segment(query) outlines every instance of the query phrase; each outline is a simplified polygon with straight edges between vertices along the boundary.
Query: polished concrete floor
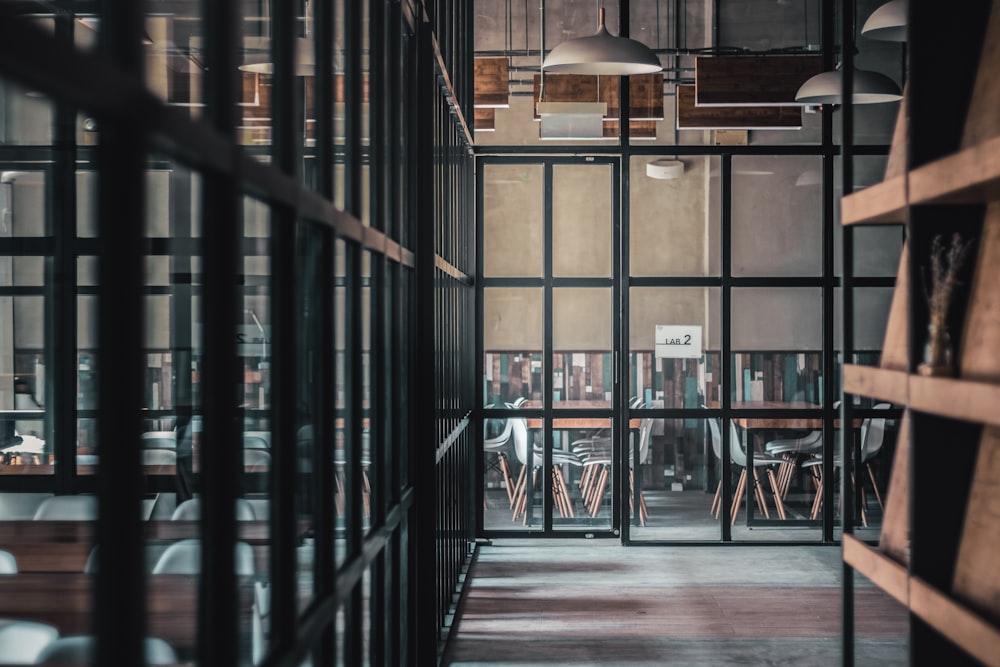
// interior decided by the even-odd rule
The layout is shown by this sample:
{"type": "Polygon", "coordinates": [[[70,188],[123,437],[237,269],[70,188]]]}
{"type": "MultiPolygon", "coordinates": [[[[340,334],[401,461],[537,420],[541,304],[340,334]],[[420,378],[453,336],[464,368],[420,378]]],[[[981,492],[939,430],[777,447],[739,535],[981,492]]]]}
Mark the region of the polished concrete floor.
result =
{"type": "MultiPolygon", "coordinates": [[[[559,665],[564,666],[661,666],[786,665],[800,667],[841,665],[841,596],[842,566],[838,546],[725,546],[703,547],[622,546],[613,540],[581,539],[496,539],[482,547],[466,581],[467,592],[444,663],[450,667],[559,665]]],[[[907,664],[907,617],[904,609],[869,583],[855,582],[857,643],[855,664],[885,667],[907,664]]]]}

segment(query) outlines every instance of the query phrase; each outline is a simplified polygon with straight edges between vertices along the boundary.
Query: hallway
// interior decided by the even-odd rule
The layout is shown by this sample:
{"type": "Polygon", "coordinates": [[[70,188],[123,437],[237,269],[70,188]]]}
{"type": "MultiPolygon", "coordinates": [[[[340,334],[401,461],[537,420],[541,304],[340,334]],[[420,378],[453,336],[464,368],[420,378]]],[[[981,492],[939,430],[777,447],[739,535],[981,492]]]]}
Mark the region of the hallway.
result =
{"type": "MultiPolygon", "coordinates": [[[[616,541],[538,540],[509,539],[483,547],[470,573],[467,597],[446,665],[453,667],[477,667],[490,665],[643,666],[793,665],[800,667],[840,665],[840,600],[841,564],[839,547],[621,547],[616,541]]],[[[903,607],[864,580],[856,585],[857,665],[907,665],[907,617],[903,607]]]]}

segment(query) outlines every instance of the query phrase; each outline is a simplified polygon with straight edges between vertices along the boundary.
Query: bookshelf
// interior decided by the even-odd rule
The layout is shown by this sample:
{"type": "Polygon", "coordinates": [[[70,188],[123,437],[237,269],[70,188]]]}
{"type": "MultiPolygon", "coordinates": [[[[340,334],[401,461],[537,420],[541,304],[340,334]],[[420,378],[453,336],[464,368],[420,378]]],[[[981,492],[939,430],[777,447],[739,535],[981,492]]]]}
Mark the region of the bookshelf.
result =
{"type": "Polygon", "coordinates": [[[1000,120],[1000,3],[985,0],[964,3],[952,13],[930,3],[910,3],[906,113],[900,112],[885,181],[842,199],[843,225],[905,224],[906,241],[886,331],[881,368],[845,365],[843,373],[844,394],[865,396],[905,407],[880,536],[875,546],[846,533],[843,539],[843,561],[910,610],[910,665],[1000,665],[1000,293],[1000,120]],[[956,377],[925,376],[917,372],[928,320],[923,283],[932,240],[956,233],[976,243],[965,263],[948,322],[956,354],[956,377]]]}

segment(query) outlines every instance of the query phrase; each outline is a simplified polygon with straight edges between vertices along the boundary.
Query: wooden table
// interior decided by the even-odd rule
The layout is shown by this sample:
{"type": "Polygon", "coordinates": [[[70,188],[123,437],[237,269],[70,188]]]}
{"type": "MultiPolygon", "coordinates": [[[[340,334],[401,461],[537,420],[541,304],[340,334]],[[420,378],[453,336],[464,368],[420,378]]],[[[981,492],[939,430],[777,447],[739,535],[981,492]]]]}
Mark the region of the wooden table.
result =
{"type": "MultiPolygon", "coordinates": [[[[739,416],[739,410],[757,410],[822,409],[821,405],[807,402],[795,401],[790,402],[770,401],[754,401],[752,402],[734,403],[732,407],[733,415],[732,419],[737,425],[747,430],[817,430],[823,428],[823,417],[799,417],[739,416]]],[[[863,419],[853,419],[854,428],[860,428],[863,419]]],[[[840,418],[835,418],[834,423],[834,429],[840,429],[840,418]]],[[[708,407],[715,408],[720,407],[716,402],[708,407]]]]}
{"type": "MultiPolygon", "coordinates": [[[[586,430],[606,429],[611,427],[613,417],[610,413],[607,417],[566,417],[552,416],[552,429],[557,430],[577,429],[586,430]]],[[[612,412],[612,406],[610,401],[593,400],[569,400],[553,402],[553,414],[558,415],[561,411],[571,409],[598,409],[612,412]]],[[[542,417],[526,417],[526,424],[528,429],[541,429],[545,423],[542,417]]],[[[522,409],[537,409],[544,407],[537,401],[528,401],[521,405],[522,409]]],[[[629,421],[629,429],[636,429],[640,427],[641,419],[636,418],[629,421]]]]}
{"type": "MultiPolygon", "coordinates": [[[[20,572],[83,572],[84,568],[94,544],[95,526],[93,522],[81,521],[14,520],[10,521],[0,521],[0,548],[12,553],[16,557],[20,572]]],[[[199,537],[198,521],[151,520],[144,523],[145,541],[150,544],[165,544],[182,539],[199,537]]],[[[270,525],[268,521],[239,521],[237,525],[239,539],[248,543],[255,549],[257,571],[265,572],[269,563],[270,525]]]]}
{"type": "MultiPolygon", "coordinates": [[[[53,625],[64,635],[92,633],[92,575],[80,573],[24,573],[0,576],[0,617],[35,620],[53,625]]],[[[196,646],[198,619],[198,578],[190,575],[159,574],[148,577],[146,598],[148,634],[166,640],[184,660],[192,657],[196,646]]],[[[238,606],[240,635],[245,642],[245,651],[249,651],[253,597],[253,580],[248,577],[240,577],[238,584],[238,606]]]]}

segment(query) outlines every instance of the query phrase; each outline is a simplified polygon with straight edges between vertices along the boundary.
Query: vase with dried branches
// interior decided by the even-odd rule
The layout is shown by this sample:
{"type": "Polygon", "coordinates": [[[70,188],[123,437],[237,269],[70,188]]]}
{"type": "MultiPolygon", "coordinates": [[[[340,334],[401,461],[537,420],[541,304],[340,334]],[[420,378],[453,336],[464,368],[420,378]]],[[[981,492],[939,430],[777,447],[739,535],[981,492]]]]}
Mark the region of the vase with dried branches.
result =
{"type": "Polygon", "coordinates": [[[918,367],[918,372],[922,375],[935,376],[951,376],[954,372],[953,348],[947,326],[947,316],[955,288],[960,284],[957,275],[972,245],[972,241],[964,241],[959,234],[955,233],[946,249],[940,235],[935,236],[932,242],[930,254],[930,286],[923,285],[929,309],[928,332],[922,362],[918,367]]]}

